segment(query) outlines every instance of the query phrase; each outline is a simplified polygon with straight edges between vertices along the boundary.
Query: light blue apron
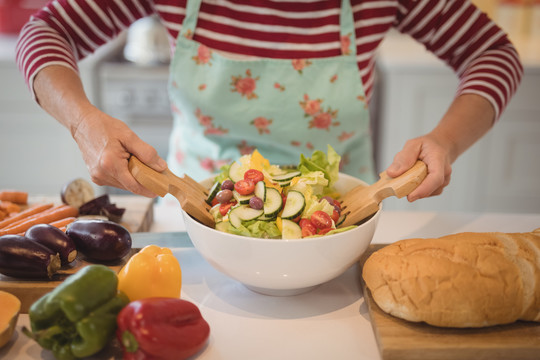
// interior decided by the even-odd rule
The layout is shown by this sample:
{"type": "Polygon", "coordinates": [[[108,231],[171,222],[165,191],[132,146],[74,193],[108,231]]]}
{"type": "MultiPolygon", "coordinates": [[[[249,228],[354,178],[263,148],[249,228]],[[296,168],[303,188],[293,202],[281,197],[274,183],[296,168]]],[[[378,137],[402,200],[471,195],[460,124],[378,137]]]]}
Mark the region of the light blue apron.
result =
{"type": "Polygon", "coordinates": [[[171,63],[169,88],[174,120],[170,143],[168,161],[170,169],[177,175],[186,173],[199,181],[219,171],[220,167],[256,149],[273,164],[284,165],[297,164],[301,153],[309,157],[314,150],[326,152],[328,143],[342,156],[341,171],[370,183],[374,182],[374,167],[368,109],[356,59],[356,52],[353,16],[349,0],[343,0],[340,19],[342,55],[326,58],[295,59],[291,60],[260,58],[253,60],[232,59],[216,52],[192,39],[196,26],[201,0],[188,0],[186,14],[171,63]]]}

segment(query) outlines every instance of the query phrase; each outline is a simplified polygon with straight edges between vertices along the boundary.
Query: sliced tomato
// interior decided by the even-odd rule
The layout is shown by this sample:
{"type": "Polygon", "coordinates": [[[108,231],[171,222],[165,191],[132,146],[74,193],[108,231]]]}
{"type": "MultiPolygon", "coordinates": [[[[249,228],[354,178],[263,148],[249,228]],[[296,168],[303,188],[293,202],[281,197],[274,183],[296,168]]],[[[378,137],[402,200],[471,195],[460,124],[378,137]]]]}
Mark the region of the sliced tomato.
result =
{"type": "Polygon", "coordinates": [[[333,213],[331,217],[335,224],[336,222],[337,224],[337,220],[338,221],[340,216],[340,212],[335,209],[334,208],[333,213]]]}
{"type": "Polygon", "coordinates": [[[318,229],[323,229],[330,228],[332,225],[332,218],[326,212],[319,210],[314,212],[311,216],[311,221],[315,226],[318,229]]]}
{"type": "Polygon", "coordinates": [[[250,180],[255,184],[260,181],[262,181],[264,180],[264,176],[262,172],[258,170],[254,169],[248,169],[244,174],[244,179],[246,180],[250,180]]]}
{"type": "Polygon", "coordinates": [[[213,206],[219,203],[219,202],[214,196],[214,199],[212,199],[211,204],[211,206],[213,206]]]}
{"type": "Polygon", "coordinates": [[[255,188],[255,183],[250,180],[247,180],[243,179],[245,180],[240,180],[235,183],[234,187],[237,192],[242,195],[248,195],[253,193],[255,188]]]}
{"type": "Polygon", "coordinates": [[[236,204],[236,202],[228,202],[230,203],[221,204],[219,208],[219,211],[222,216],[225,216],[228,212],[232,206],[236,204]]]}
{"type": "Polygon", "coordinates": [[[317,229],[313,223],[308,219],[301,219],[299,223],[301,228],[302,233],[302,237],[306,237],[310,236],[318,234],[317,233],[317,229]]]}

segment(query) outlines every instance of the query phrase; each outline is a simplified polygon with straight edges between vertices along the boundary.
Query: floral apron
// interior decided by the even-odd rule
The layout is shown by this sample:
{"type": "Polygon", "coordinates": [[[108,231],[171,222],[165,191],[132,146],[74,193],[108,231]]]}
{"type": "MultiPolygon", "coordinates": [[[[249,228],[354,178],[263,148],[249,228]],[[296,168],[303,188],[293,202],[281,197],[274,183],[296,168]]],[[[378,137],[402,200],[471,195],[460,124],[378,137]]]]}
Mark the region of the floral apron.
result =
{"type": "Polygon", "coordinates": [[[342,55],[328,58],[298,59],[291,60],[260,58],[253,60],[239,60],[226,57],[193,40],[201,0],[188,0],[186,14],[171,63],[169,89],[174,120],[170,143],[168,159],[170,170],[179,175],[186,173],[197,180],[201,180],[219,171],[220,167],[256,149],[273,164],[284,165],[298,164],[301,152],[309,157],[314,150],[326,152],[328,143],[342,156],[341,171],[360,178],[369,183],[374,181],[374,169],[368,109],[356,59],[354,21],[349,0],[343,0],[340,19],[342,55]]]}

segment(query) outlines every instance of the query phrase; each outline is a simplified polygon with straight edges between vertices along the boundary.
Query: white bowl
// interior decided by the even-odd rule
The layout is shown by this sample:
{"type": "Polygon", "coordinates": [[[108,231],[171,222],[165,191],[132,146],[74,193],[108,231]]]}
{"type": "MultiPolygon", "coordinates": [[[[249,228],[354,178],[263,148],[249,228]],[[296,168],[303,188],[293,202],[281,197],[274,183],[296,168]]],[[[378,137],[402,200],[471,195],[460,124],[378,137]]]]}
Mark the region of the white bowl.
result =
{"type": "MultiPolygon", "coordinates": [[[[226,275],[242,283],[251,290],[268,295],[287,296],[306,292],[321,284],[331,280],[342,274],[360,258],[372,240],[381,210],[356,228],[345,232],[313,238],[291,240],[269,239],[262,239],[235,235],[221,232],[201,224],[183,212],[187,232],[197,250],[215,268],[226,275]]],[[[335,188],[342,193],[357,185],[365,183],[360,180],[341,173],[335,188]]],[[[201,183],[209,188],[212,180],[208,179],[201,183]]]]}

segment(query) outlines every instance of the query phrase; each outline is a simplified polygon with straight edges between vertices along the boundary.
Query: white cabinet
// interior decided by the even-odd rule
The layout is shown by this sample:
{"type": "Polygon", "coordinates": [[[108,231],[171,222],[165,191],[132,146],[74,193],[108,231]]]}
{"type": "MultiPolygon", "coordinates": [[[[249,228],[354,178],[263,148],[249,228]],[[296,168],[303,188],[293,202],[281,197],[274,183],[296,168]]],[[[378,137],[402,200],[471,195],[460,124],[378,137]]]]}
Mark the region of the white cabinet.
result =
{"type": "MultiPolygon", "coordinates": [[[[491,131],[465,153],[454,163],[451,183],[440,196],[417,201],[411,204],[405,199],[388,198],[384,202],[385,209],[402,210],[483,211],[508,212],[540,212],[540,99],[540,61],[535,63],[527,60],[521,86],[499,121],[491,131]]],[[[379,55],[376,121],[378,127],[376,147],[378,171],[384,170],[407,140],[428,132],[434,127],[445,112],[454,97],[458,81],[451,69],[424,50],[422,46],[401,35],[393,34],[383,44],[379,55]]]]}

